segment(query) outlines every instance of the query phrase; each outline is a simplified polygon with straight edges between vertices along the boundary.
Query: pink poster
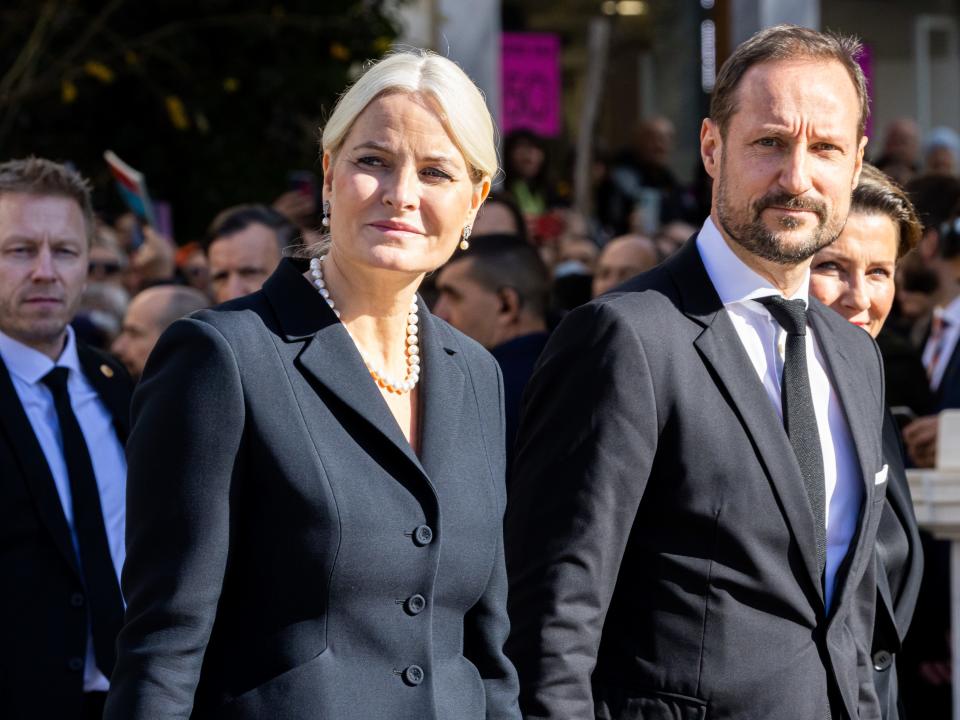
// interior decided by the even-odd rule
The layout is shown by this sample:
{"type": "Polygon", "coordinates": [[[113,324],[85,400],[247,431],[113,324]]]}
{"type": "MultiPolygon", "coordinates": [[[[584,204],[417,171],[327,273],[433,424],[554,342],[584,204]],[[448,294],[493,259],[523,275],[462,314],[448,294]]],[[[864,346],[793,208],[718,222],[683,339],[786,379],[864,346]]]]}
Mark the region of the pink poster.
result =
{"type": "Polygon", "coordinates": [[[504,134],[520,129],[527,129],[547,138],[560,135],[560,41],[557,35],[542,33],[502,33],[501,38],[501,77],[502,107],[501,129],[504,134]]]}

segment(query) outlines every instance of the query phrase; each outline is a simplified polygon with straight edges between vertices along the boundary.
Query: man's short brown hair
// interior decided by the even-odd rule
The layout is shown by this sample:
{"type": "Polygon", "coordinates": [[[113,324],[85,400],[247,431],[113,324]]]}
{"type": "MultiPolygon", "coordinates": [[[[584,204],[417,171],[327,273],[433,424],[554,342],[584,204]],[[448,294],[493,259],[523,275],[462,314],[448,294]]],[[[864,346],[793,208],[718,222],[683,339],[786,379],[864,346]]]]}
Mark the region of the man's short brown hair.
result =
{"type": "Polygon", "coordinates": [[[742,78],[752,66],[766,62],[812,59],[837,61],[846,69],[856,90],[860,106],[858,126],[858,138],[863,136],[869,112],[869,99],[866,81],[858,60],[864,48],[857,38],[790,25],[778,25],[760,31],[737,47],[720,69],[710,103],[710,117],[724,136],[729,122],[738,109],[736,102],[736,92],[742,78]]]}
{"type": "Polygon", "coordinates": [[[83,213],[88,243],[92,240],[95,228],[91,196],[91,187],[88,181],[76,171],[63,164],[48,159],[31,156],[23,159],[10,160],[0,164],[0,196],[4,193],[18,193],[42,196],[51,196],[64,197],[76,201],[83,213]]]}

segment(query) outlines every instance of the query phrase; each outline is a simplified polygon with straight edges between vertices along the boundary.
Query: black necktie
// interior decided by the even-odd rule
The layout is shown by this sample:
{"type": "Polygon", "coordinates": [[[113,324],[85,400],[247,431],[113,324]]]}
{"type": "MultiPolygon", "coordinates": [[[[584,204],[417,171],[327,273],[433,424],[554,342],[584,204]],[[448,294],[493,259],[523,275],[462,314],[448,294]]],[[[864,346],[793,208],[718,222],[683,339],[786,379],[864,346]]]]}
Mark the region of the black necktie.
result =
{"type": "Polygon", "coordinates": [[[787,300],[777,295],[758,299],[786,332],[785,356],[781,385],[782,408],[785,429],[799,464],[805,483],[814,521],[818,567],[822,576],[825,566],[826,547],[825,514],[825,480],[819,432],[814,409],[807,365],[805,336],[807,323],[805,303],[801,300],[787,300]]]}
{"type": "Polygon", "coordinates": [[[87,600],[90,611],[95,656],[98,669],[109,677],[115,661],[115,642],[123,620],[123,602],[109,548],[97,485],[92,463],[80,426],[72,409],[67,388],[68,368],[56,367],[41,380],[52,392],[61,433],[72,498],[73,522],[78,541],[80,560],[87,590],[87,600]]]}

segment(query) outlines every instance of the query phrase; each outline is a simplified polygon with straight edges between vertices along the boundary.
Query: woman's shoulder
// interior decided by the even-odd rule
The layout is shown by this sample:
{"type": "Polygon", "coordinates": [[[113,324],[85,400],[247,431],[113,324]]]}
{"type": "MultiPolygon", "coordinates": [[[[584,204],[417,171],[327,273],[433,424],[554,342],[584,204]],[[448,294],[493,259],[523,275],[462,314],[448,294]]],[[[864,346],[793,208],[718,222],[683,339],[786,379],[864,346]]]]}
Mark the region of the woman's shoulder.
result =
{"type": "Polygon", "coordinates": [[[263,333],[270,330],[275,325],[269,304],[264,297],[261,290],[249,295],[245,296],[205,309],[194,312],[182,318],[212,327],[227,339],[263,333]]]}

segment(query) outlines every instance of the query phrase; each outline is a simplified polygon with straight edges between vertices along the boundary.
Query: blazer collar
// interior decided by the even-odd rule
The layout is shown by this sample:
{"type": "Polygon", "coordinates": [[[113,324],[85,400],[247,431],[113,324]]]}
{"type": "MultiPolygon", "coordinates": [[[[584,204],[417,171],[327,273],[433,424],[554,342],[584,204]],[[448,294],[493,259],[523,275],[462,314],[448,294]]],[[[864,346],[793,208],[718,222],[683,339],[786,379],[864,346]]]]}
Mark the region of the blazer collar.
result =
{"type": "Polygon", "coordinates": [[[704,328],[694,342],[695,347],[716,375],[753,443],[781,505],[805,563],[810,582],[810,590],[823,609],[823,592],[815,554],[816,545],[812,511],[806,493],[800,468],[779,417],[752,369],[750,360],[728,315],[723,311],[723,305],[708,276],[699,254],[694,235],[665,265],[677,289],[682,312],[704,328]]]}
{"type": "Polygon", "coordinates": [[[420,320],[421,378],[418,384],[420,456],[414,453],[368,372],[351,337],[332,311],[302,275],[307,269],[307,263],[284,259],[262,289],[275,312],[278,324],[287,341],[304,343],[295,364],[322,394],[328,392],[367,425],[377,439],[402,456],[409,465],[427,480],[446,471],[451,457],[449,438],[454,437],[462,419],[465,378],[460,354],[452,333],[420,303],[418,313],[420,320]]]}
{"type": "Polygon", "coordinates": [[[108,362],[104,356],[83,344],[77,344],[77,350],[80,367],[86,379],[94,388],[111,415],[115,431],[121,445],[125,445],[130,427],[131,382],[126,371],[113,362],[108,362]]]}
{"type": "Polygon", "coordinates": [[[80,576],[79,567],[61,502],[45,456],[15,389],[7,367],[0,356],[0,409],[0,434],[6,434],[11,452],[18,462],[20,471],[32,496],[42,523],[46,526],[62,556],[69,566],[80,576]]]}

